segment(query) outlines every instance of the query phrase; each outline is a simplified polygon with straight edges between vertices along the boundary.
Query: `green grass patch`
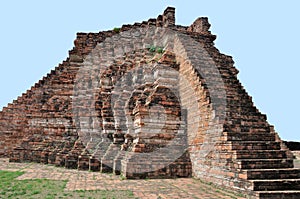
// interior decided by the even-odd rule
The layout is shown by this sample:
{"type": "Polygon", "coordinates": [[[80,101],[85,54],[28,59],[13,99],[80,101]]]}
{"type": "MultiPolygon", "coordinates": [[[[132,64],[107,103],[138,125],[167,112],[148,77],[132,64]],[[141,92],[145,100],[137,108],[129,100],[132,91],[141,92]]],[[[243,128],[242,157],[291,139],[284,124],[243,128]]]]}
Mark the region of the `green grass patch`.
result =
{"type": "Polygon", "coordinates": [[[113,29],[114,32],[119,33],[121,29],[116,27],[113,29]]]}
{"type": "Polygon", "coordinates": [[[207,182],[197,179],[195,179],[195,181],[199,181],[200,183],[205,184],[211,187],[211,189],[205,189],[210,192],[215,192],[231,198],[232,199],[237,199],[239,197],[246,197],[245,195],[237,192],[234,192],[231,190],[226,189],[215,184],[211,182],[207,182]]]}
{"type": "Polygon", "coordinates": [[[163,54],[165,52],[163,47],[160,47],[152,45],[153,46],[149,46],[148,49],[150,52],[155,53],[155,52],[161,54],[163,54]]]}
{"type": "Polygon", "coordinates": [[[64,191],[67,181],[58,181],[45,179],[23,180],[17,180],[16,178],[25,172],[19,172],[0,171],[0,198],[15,199],[53,199],[68,198],[101,199],[106,199],[129,198],[134,198],[134,194],[130,191],[120,191],[116,190],[112,191],[103,191],[99,190],[93,191],[87,191],[83,190],[77,191],[64,191]]]}

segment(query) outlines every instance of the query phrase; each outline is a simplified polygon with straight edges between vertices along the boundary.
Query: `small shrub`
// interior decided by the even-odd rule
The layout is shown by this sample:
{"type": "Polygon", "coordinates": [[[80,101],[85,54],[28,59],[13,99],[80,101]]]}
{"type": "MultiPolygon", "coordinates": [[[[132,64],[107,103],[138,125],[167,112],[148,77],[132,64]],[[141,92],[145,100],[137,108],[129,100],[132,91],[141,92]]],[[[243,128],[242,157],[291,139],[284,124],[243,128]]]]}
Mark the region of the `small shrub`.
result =
{"type": "Polygon", "coordinates": [[[149,49],[150,52],[155,52],[156,51],[156,47],[155,46],[151,46],[149,49]]]}
{"type": "Polygon", "coordinates": [[[154,53],[155,52],[160,54],[164,53],[164,48],[162,47],[158,47],[153,45],[148,48],[150,52],[154,53]]]}
{"type": "Polygon", "coordinates": [[[126,178],[122,173],[120,176],[120,180],[125,180],[126,178]]]}
{"type": "Polygon", "coordinates": [[[120,28],[115,27],[113,30],[114,32],[119,33],[120,32],[120,28]]]}
{"type": "Polygon", "coordinates": [[[158,47],[156,50],[156,52],[161,54],[164,53],[164,49],[162,47],[158,47]]]}

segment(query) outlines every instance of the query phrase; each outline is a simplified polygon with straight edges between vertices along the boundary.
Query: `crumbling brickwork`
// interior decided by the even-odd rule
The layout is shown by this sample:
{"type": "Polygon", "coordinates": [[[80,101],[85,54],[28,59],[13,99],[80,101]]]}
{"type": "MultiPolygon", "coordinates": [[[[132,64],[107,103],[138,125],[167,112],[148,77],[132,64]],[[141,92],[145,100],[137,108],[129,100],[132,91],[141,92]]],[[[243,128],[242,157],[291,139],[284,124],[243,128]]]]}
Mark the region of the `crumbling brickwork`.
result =
{"type": "Polygon", "coordinates": [[[9,157],[12,162],[30,161],[61,166],[69,168],[95,171],[110,172],[130,178],[138,178],[195,177],[260,198],[300,198],[300,170],[294,168],[292,155],[282,142],[272,126],[268,124],[266,116],[260,113],[237,78],[238,72],[231,57],[220,53],[214,46],[215,36],[209,31],[210,25],[207,18],[199,18],[189,27],[175,25],[175,9],[169,7],[158,18],[131,25],[125,25],[118,29],[96,33],[78,33],[74,43],[75,47],[69,52],[69,58],[57,67],[25,93],[6,107],[0,113],[0,157],[9,157]]]}

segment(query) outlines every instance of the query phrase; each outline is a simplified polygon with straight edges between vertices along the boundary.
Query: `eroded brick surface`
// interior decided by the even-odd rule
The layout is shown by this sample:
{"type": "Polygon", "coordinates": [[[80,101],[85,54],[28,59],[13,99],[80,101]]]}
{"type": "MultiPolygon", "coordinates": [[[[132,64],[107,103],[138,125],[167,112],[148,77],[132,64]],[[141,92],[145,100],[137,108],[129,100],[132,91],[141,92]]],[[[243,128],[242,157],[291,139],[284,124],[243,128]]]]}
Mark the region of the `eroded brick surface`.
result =
{"type": "Polygon", "coordinates": [[[67,59],[25,93],[6,107],[0,113],[0,157],[9,157],[11,162],[23,162],[28,161],[55,165],[73,169],[120,173],[128,178],[148,178],[195,177],[251,195],[267,198],[269,193],[275,198],[300,196],[299,186],[300,170],[294,168],[293,155],[283,143],[266,118],[253,104],[252,100],[237,78],[238,72],[231,57],[220,53],[215,47],[213,41],[217,38],[209,32],[210,25],[207,18],[199,18],[189,27],[175,25],[175,8],[167,8],[164,13],[157,18],[132,25],[125,25],[118,29],[96,33],[78,33],[74,45],[67,59]],[[291,186],[282,186],[286,182],[291,186]]]}

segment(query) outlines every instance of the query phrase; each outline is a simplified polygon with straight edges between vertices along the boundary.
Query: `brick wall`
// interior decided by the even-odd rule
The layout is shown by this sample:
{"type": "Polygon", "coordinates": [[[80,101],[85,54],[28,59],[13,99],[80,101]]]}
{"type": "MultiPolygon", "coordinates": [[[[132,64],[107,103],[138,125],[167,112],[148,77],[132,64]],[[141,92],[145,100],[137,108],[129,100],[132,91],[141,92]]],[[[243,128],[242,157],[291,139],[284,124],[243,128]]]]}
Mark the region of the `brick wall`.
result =
{"type": "Polygon", "coordinates": [[[44,77],[29,90],[0,112],[0,157],[8,157],[15,162],[31,161],[86,170],[121,173],[128,178],[136,178],[187,177],[192,176],[253,195],[260,181],[260,177],[252,172],[259,170],[260,176],[273,176],[273,178],[300,178],[300,172],[293,169],[293,160],[291,154],[267,120],[253,104],[252,100],[237,78],[238,72],[231,57],[220,53],[213,43],[216,38],[209,30],[210,26],[207,18],[199,18],[189,27],[175,25],[175,8],[167,8],[163,14],[154,19],[131,25],[125,25],[118,29],[96,33],[78,33],[73,48],[69,53],[69,58],[44,77]],[[274,169],[275,173],[268,173],[270,169],[274,169]],[[279,172],[285,173],[278,177],[279,172]]]}

